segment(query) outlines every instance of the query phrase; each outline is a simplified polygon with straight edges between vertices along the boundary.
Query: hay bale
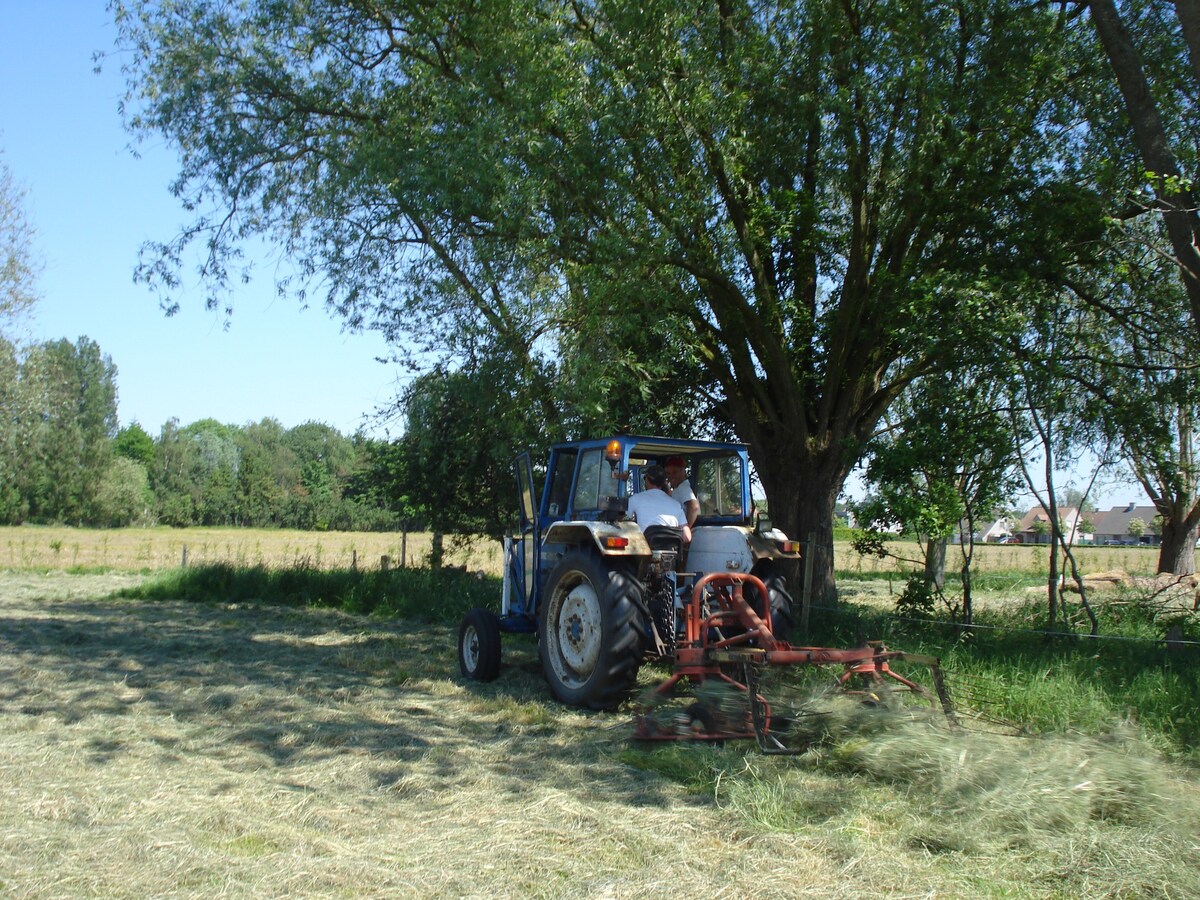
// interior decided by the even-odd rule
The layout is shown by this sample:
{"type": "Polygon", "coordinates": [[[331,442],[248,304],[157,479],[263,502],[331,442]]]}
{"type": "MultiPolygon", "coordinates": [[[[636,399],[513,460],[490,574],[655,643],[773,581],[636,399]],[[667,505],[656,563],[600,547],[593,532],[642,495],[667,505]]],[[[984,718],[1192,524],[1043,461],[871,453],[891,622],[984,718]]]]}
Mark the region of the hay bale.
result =
{"type": "Polygon", "coordinates": [[[1112,570],[1104,572],[1090,573],[1083,576],[1084,587],[1088,590],[1114,590],[1129,587],[1134,584],[1134,579],[1126,572],[1122,570],[1112,570]]]}

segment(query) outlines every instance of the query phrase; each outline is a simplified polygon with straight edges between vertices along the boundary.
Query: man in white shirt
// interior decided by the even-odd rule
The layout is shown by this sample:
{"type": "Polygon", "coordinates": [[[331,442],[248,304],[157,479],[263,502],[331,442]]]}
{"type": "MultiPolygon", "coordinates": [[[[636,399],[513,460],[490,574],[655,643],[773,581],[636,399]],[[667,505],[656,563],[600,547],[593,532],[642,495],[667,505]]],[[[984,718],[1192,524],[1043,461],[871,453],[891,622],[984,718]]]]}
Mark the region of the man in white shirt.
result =
{"type": "Polygon", "coordinates": [[[665,469],[668,480],[671,486],[670,495],[683,507],[686,518],[686,523],[689,527],[693,527],[700,511],[700,505],[688,480],[686,473],[685,461],[682,456],[670,456],[665,463],[665,469]]]}
{"type": "Polygon", "coordinates": [[[651,525],[661,525],[683,528],[685,542],[690,542],[691,534],[683,507],[668,492],[669,481],[665,470],[660,465],[651,465],[644,470],[643,475],[645,486],[644,490],[630,497],[627,510],[629,515],[636,520],[640,528],[644,531],[651,525]]]}

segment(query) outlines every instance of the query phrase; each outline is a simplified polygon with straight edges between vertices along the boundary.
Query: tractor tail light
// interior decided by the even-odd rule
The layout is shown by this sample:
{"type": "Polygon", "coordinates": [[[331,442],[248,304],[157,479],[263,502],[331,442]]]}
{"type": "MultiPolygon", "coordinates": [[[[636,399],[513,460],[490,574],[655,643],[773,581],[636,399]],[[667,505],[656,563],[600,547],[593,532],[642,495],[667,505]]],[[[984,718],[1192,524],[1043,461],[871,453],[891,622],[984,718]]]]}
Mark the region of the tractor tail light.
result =
{"type": "Polygon", "coordinates": [[[782,552],[789,553],[798,553],[800,550],[800,543],[797,541],[782,541],[778,543],[779,548],[782,552]]]}
{"type": "Polygon", "coordinates": [[[624,550],[628,547],[629,539],[625,537],[614,536],[604,537],[603,543],[606,549],[624,550]]]}

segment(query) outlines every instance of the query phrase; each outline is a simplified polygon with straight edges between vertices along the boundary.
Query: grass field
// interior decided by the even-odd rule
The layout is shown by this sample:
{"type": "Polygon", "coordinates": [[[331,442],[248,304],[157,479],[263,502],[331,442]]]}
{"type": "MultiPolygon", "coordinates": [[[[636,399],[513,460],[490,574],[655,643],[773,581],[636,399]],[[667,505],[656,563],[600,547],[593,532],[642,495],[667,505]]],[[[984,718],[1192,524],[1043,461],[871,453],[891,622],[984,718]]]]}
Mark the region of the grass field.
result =
{"type": "MultiPolygon", "coordinates": [[[[1180,898],[1200,896],[1200,790],[1194,773],[1167,761],[1128,728],[1093,737],[1065,734],[1006,740],[904,727],[860,734],[800,757],[764,758],[744,744],[644,747],[630,744],[628,714],[586,714],[549,702],[530,638],[510,639],[500,680],[486,685],[464,682],[456,671],[453,628],[312,608],[118,599],[111,594],[144,578],[126,574],[76,575],[54,572],[0,574],[0,895],[8,897],[677,897],[1180,898]]],[[[647,668],[646,686],[663,674],[647,668]]]]}
{"type": "MultiPolygon", "coordinates": [[[[379,568],[381,557],[388,556],[392,566],[420,564],[430,553],[431,536],[427,533],[316,532],[264,529],[210,528],[172,529],[168,528],[84,529],[56,526],[0,527],[0,569],[67,570],[102,570],[118,572],[142,572],[159,571],[186,565],[224,564],[236,566],[295,567],[322,569],[379,568]]],[[[479,541],[468,551],[449,551],[447,563],[499,575],[501,550],[494,542],[479,541]]]]}
{"type": "MultiPolygon", "coordinates": [[[[301,567],[322,569],[379,567],[381,557],[388,556],[392,565],[418,565],[429,553],[431,541],[429,533],[310,532],[287,530],[220,528],[134,528],[103,530],[62,527],[0,527],[0,569],[70,570],[99,569],[120,572],[149,572],[187,565],[218,563],[238,566],[301,567]]],[[[1035,574],[1046,571],[1046,547],[1011,545],[985,545],[975,548],[974,570],[982,575],[991,572],[1035,574]]],[[[1082,547],[1075,552],[1085,572],[1123,571],[1131,575],[1153,575],[1158,552],[1150,548],[1082,547]]],[[[846,541],[835,544],[835,566],[839,574],[849,578],[900,571],[902,564],[891,558],[881,560],[855,554],[846,541]]],[[[497,543],[480,539],[468,550],[449,552],[449,563],[493,575],[501,574],[501,551],[497,543]]],[[[916,556],[916,544],[897,542],[891,546],[898,556],[916,556]]],[[[949,571],[958,567],[957,548],[949,548],[947,563],[949,571]]]]}

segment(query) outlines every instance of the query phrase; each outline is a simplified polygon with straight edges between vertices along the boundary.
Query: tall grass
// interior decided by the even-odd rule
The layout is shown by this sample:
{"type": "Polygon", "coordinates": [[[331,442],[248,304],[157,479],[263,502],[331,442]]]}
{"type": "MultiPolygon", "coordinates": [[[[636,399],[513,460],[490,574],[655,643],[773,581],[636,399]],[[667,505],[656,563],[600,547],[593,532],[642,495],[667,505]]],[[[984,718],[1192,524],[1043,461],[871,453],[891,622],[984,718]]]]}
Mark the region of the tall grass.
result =
{"type": "Polygon", "coordinates": [[[960,676],[967,692],[980,698],[986,712],[1034,733],[1100,733],[1123,724],[1136,726],[1158,749],[1192,757],[1200,764],[1200,715],[1200,645],[1193,640],[1168,648],[1162,638],[1164,630],[1154,611],[1123,594],[1108,602],[1095,604],[1102,624],[1100,637],[1040,627],[1045,617],[1039,607],[1019,602],[981,612],[969,630],[948,621],[904,619],[878,607],[850,604],[815,618],[811,639],[814,644],[833,646],[855,645],[864,638],[883,640],[892,648],[937,656],[953,679],[960,676]]]}
{"type": "Polygon", "coordinates": [[[160,574],[142,585],[122,590],[118,596],[149,600],[188,600],[200,602],[251,603],[334,608],[357,614],[370,614],[444,624],[457,623],[469,608],[495,606],[501,591],[499,579],[447,568],[435,573],[425,567],[368,571],[354,570],[323,570],[309,567],[277,568],[262,566],[241,567],[219,564],[178,569],[160,574]]]}

